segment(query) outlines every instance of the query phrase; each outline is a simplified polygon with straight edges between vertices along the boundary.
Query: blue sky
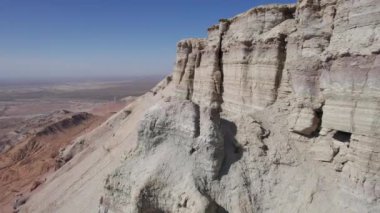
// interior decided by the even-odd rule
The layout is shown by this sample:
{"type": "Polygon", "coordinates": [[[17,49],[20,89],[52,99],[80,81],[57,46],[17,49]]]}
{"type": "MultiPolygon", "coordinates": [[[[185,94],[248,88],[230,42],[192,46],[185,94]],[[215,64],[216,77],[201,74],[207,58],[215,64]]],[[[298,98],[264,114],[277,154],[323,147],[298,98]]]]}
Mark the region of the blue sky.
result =
{"type": "Polygon", "coordinates": [[[273,3],[292,3],[296,0],[0,0],[0,79],[13,78],[44,78],[97,76],[129,76],[171,73],[175,59],[176,42],[182,38],[195,37],[205,37],[209,26],[218,22],[219,18],[228,18],[258,5],[273,3]]]}

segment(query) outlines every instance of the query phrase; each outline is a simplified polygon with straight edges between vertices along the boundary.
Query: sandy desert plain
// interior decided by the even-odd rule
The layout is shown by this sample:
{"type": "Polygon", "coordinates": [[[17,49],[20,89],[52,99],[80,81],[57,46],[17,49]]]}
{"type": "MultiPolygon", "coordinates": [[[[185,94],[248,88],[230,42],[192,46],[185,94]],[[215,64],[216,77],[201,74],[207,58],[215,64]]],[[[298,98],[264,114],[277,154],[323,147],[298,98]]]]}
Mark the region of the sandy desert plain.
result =
{"type": "Polygon", "coordinates": [[[163,76],[151,76],[149,77],[141,77],[110,79],[103,78],[93,79],[67,79],[39,81],[0,81],[0,193],[0,209],[11,211],[12,206],[18,197],[30,193],[37,187],[44,182],[44,177],[50,172],[55,170],[60,165],[59,153],[61,149],[69,144],[77,137],[95,128],[116,112],[123,108],[137,96],[149,91],[163,76]]]}

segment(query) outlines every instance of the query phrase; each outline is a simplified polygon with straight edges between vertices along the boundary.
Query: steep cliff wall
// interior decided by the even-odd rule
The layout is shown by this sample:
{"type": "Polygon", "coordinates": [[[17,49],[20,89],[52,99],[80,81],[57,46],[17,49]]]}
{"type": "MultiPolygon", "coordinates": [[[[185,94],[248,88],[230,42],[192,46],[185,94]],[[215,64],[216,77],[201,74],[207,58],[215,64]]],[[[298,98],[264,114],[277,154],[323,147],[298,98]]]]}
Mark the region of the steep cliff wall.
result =
{"type": "Polygon", "coordinates": [[[132,155],[122,168],[107,180],[108,190],[100,209],[117,211],[127,207],[140,212],[150,211],[177,212],[380,212],[380,134],[380,40],[380,2],[376,0],[301,0],[295,5],[272,5],[254,8],[233,18],[220,20],[219,24],[209,27],[207,39],[192,39],[180,41],[177,46],[177,60],[173,76],[174,91],[170,107],[160,104],[147,114],[140,129],[145,132],[139,138],[138,154],[132,155]],[[124,174],[136,165],[140,168],[147,164],[141,158],[160,159],[160,164],[153,163],[154,172],[143,171],[128,173],[148,181],[137,188],[123,178],[124,174]],[[187,130],[200,128],[200,132],[212,130],[207,137],[186,133],[182,129],[193,125],[187,130]],[[180,107],[182,103],[191,104],[198,106],[193,109],[180,107]],[[152,124],[152,117],[160,116],[160,122],[152,124]],[[214,113],[208,115],[200,112],[207,110],[214,113]],[[171,128],[164,130],[160,127],[166,125],[171,128]],[[171,168],[171,176],[164,168],[171,168]],[[166,145],[155,145],[157,140],[166,145]],[[139,161],[134,160],[138,156],[139,161]]]}
{"type": "MultiPolygon", "coordinates": [[[[181,40],[177,46],[177,56],[172,81],[168,80],[134,104],[133,120],[122,120],[121,124],[115,123],[111,130],[116,132],[103,137],[101,141],[118,141],[126,144],[138,142],[136,149],[127,154],[119,167],[105,178],[105,189],[99,197],[99,212],[303,212],[380,212],[380,13],[380,2],[376,0],[301,0],[295,5],[273,5],[258,7],[229,19],[221,19],[219,23],[208,28],[208,38],[181,40]],[[156,104],[142,116],[142,112],[152,104],[156,104]],[[142,120],[137,128],[137,118],[142,120]]],[[[57,205],[60,209],[70,209],[60,202],[55,201],[43,210],[48,211],[57,205]]],[[[33,202],[26,206],[33,210],[41,210],[36,196],[33,202]]],[[[76,178],[66,182],[78,188],[76,178]]],[[[98,156],[99,165],[109,165],[98,156]]],[[[67,187],[68,191],[75,197],[76,192],[67,187]]],[[[91,200],[86,207],[93,208],[91,200]]],[[[86,191],[95,191],[87,186],[86,191]]],[[[85,173],[81,174],[90,179],[85,173]]]]}
{"type": "Polygon", "coordinates": [[[380,43],[379,39],[380,21],[380,11],[379,2],[375,0],[347,1],[328,0],[322,1],[304,0],[298,2],[297,6],[270,6],[255,8],[228,20],[221,20],[220,24],[210,28],[205,51],[201,50],[200,64],[209,64],[213,68],[195,70],[193,77],[193,89],[194,97],[188,96],[190,100],[202,105],[218,100],[204,94],[219,93],[221,108],[227,118],[233,117],[237,113],[254,113],[283,100],[292,101],[296,107],[288,107],[291,112],[288,118],[288,128],[295,132],[318,139],[324,137],[318,133],[322,129],[323,134],[333,131],[337,134],[352,135],[347,156],[347,163],[343,171],[356,185],[366,185],[366,193],[374,199],[378,199],[379,193],[375,183],[379,181],[380,157],[378,153],[378,147],[380,124],[380,90],[380,43]],[[222,78],[220,93],[212,86],[213,73],[220,70],[222,78]]]}

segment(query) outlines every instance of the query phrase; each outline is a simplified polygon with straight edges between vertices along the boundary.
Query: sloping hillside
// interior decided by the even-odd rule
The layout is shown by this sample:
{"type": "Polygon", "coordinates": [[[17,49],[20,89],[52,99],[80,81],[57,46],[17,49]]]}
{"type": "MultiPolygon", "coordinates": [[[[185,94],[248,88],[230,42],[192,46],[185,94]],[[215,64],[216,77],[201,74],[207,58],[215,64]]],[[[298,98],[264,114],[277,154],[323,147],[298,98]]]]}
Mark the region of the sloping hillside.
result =
{"type": "Polygon", "coordinates": [[[168,77],[155,88],[118,113],[97,129],[85,136],[86,147],[52,176],[24,206],[21,212],[264,212],[380,212],[379,102],[380,96],[380,2],[376,0],[301,0],[295,5],[271,5],[254,8],[229,19],[221,19],[219,23],[208,28],[208,38],[181,40],[177,46],[177,58],[172,80],[168,77]]]}

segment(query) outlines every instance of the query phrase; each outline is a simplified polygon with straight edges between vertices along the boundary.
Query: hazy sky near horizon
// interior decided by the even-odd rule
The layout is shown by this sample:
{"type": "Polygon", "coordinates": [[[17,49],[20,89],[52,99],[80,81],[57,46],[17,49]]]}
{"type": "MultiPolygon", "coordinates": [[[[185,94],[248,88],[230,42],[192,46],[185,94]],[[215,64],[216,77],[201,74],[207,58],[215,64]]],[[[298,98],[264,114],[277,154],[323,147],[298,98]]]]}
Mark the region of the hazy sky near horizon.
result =
{"type": "Polygon", "coordinates": [[[132,76],[158,74],[167,74],[171,72],[175,61],[176,44],[178,40],[190,37],[206,37],[208,27],[218,22],[219,18],[228,18],[258,5],[273,3],[291,3],[297,0],[32,0],[0,0],[0,79],[76,77],[91,76],[95,77],[108,76],[132,76]]]}

